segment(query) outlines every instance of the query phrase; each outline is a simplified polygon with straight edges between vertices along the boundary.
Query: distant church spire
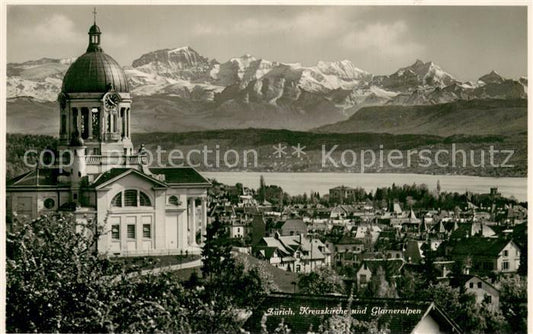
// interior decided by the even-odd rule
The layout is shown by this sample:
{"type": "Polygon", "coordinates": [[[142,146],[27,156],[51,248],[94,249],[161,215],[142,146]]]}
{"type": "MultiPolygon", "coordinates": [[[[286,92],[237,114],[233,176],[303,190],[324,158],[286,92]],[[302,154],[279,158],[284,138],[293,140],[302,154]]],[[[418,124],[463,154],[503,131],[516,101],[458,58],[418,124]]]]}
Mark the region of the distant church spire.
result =
{"type": "Polygon", "coordinates": [[[94,22],[89,31],[89,44],[87,50],[87,52],[101,52],[102,50],[100,46],[100,37],[101,33],[100,29],[96,24],[96,8],[93,9],[93,14],[94,22]]]}

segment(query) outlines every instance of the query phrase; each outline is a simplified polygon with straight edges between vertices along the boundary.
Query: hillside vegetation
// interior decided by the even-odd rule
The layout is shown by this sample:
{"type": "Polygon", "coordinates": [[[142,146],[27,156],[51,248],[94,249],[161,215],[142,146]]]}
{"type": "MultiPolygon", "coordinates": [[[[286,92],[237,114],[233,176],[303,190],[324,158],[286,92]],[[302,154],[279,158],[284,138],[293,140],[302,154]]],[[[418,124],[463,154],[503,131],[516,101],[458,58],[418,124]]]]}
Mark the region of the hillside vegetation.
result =
{"type": "Polygon", "coordinates": [[[400,134],[432,134],[440,136],[448,136],[460,134],[477,135],[509,135],[527,131],[527,100],[473,100],[471,101],[459,101],[445,104],[418,106],[388,106],[366,107],[359,110],[347,120],[317,128],[316,132],[341,133],[366,132],[400,134]]]}

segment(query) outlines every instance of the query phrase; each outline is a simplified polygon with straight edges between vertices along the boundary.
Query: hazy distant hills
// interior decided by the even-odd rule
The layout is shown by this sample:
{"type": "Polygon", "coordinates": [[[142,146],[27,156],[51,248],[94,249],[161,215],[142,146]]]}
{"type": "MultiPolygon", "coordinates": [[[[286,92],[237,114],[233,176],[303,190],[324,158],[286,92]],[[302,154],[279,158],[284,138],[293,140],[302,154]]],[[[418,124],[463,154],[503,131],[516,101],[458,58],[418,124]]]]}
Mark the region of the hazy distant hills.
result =
{"type": "Polygon", "coordinates": [[[482,100],[458,101],[435,105],[407,106],[387,106],[367,107],[360,110],[347,120],[317,128],[316,132],[330,132],[341,133],[364,132],[399,134],[429,134],[441,136],[449,136],[461,134],[492,135],[511,135],[527,131],[527,100],[482,100]]]}
{"type": "MultiPolygon", "coordinates": [[[[481,76],[477,82],[460,82],[433,62],[418,61],[389,75],[374,75],[359,68],[349,61],[320,61],[314,66],[276,62],[247,55],[230,59],[223,63],[199,54],[189,46],[180,48],[159,50],[142,55],[129,66],[124,67],[134,99],[133,131],[147,132],[156,131],[175,132],[210,129],[239,128],[263,128],[305,130],[321,127],[319,131],[366,131],[401,133],[454,133],[464,131],[479,133],[502,133],[502,125],[493,123],[509,121],[509,129],[519,128],[520,122],[525,120],[522,110],[527,109],[518,100],[527,98],[527,78],[507,79],[494,72],[481,76]],[[479,100],[495,100],[496,107],[476,109],[466,102],[451,103],[460,100],[479,100]],[[513,100],[512,106],[500,101],[513,100]]],[[[44,59],[7,65],[7,119],[9,132],[25,132],[29,130],[53,134],[57,133],[57,109],[55,101],[60,90],[62,78],[73,59],[44,59]]]]}

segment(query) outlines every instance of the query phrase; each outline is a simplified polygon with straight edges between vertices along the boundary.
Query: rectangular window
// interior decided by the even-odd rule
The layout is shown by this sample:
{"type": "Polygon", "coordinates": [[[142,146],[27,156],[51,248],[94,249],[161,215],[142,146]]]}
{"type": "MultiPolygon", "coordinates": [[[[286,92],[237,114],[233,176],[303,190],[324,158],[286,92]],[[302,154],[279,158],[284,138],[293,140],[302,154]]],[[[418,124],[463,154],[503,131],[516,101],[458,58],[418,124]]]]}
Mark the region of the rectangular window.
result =
{"type": "Polygon", "coordinates": [[[482,282],[478,282],[477,285],[477,287],[481,289],[482,287],[482,282]]]}
{"type": "Polygon", "coordinates": [[[503,261],[503,270],[508,270],[509,268],[509,262],[505,261],[504,263],[503,261]]]}
{"type": "Polygon", "coordinates": [[[301,271],[301,267],[302,266],[298,265],[296,267],[296,272],[300,272],[301,271]]]}
{"type": "Polygon", "coordinates": [[[128,224],[127,227],[127,237],[131,239],[135,239],[136,237],[136,232],[135,227],[137,227],[133,224],[128,224]]]}
{"type": "Polygon", "coordinates": [[[509,256],[508,255],[508,250],[504,250],[503,255],[505,257],[509,256]]]}
{"type": "Polygon", "coordinates": [[[469,285],[470,288],[473,288],[474,287],[474,283],[472,282],[470,282],[469,285]]]}
{"type": "Polygon", "coordinates": [[[114,225],[112,225],[112,239],[116,240],[120,240],[120,225],[116,224],[114,225]]]}
{"type": "Polygon", "coordinates": [[[143,238],[151,238],[151,225],[149,224],[143,224],[143,238]]]}

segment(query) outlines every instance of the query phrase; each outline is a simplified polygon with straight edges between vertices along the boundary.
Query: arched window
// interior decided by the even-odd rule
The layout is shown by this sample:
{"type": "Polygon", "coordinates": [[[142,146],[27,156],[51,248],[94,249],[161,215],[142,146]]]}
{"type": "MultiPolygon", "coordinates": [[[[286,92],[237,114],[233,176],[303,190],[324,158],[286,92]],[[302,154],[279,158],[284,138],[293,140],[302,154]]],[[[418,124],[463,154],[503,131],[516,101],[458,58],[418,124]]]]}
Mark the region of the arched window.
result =
{"type": "Polygon", "coordinates": [[[121,192],[117,194],[112,198],[111,205],[115,207],[122,207],[122,194],[121,192]]]}
{"type": "Polygon", "coordinates": [[[129,189],[115,195],[110,203],[114,207],[130,207],[147,206],[151,206],[151,201],[148,195],[144,192],[133,189],[129,189]]]}
{"type": "Polygon", "coordinates": [[[151,206],[150,200],[148,196],[144,193],[143,192],[139,192],[139,205],[142,206],[151,206]]]}
{"type": "Polygon", "coordinates": [[[169,203],[170,204],[171,204],[179,206],[181,204],[177,196],[171,195],[173,196],[170,196],[168,201],[169,203]]]}

